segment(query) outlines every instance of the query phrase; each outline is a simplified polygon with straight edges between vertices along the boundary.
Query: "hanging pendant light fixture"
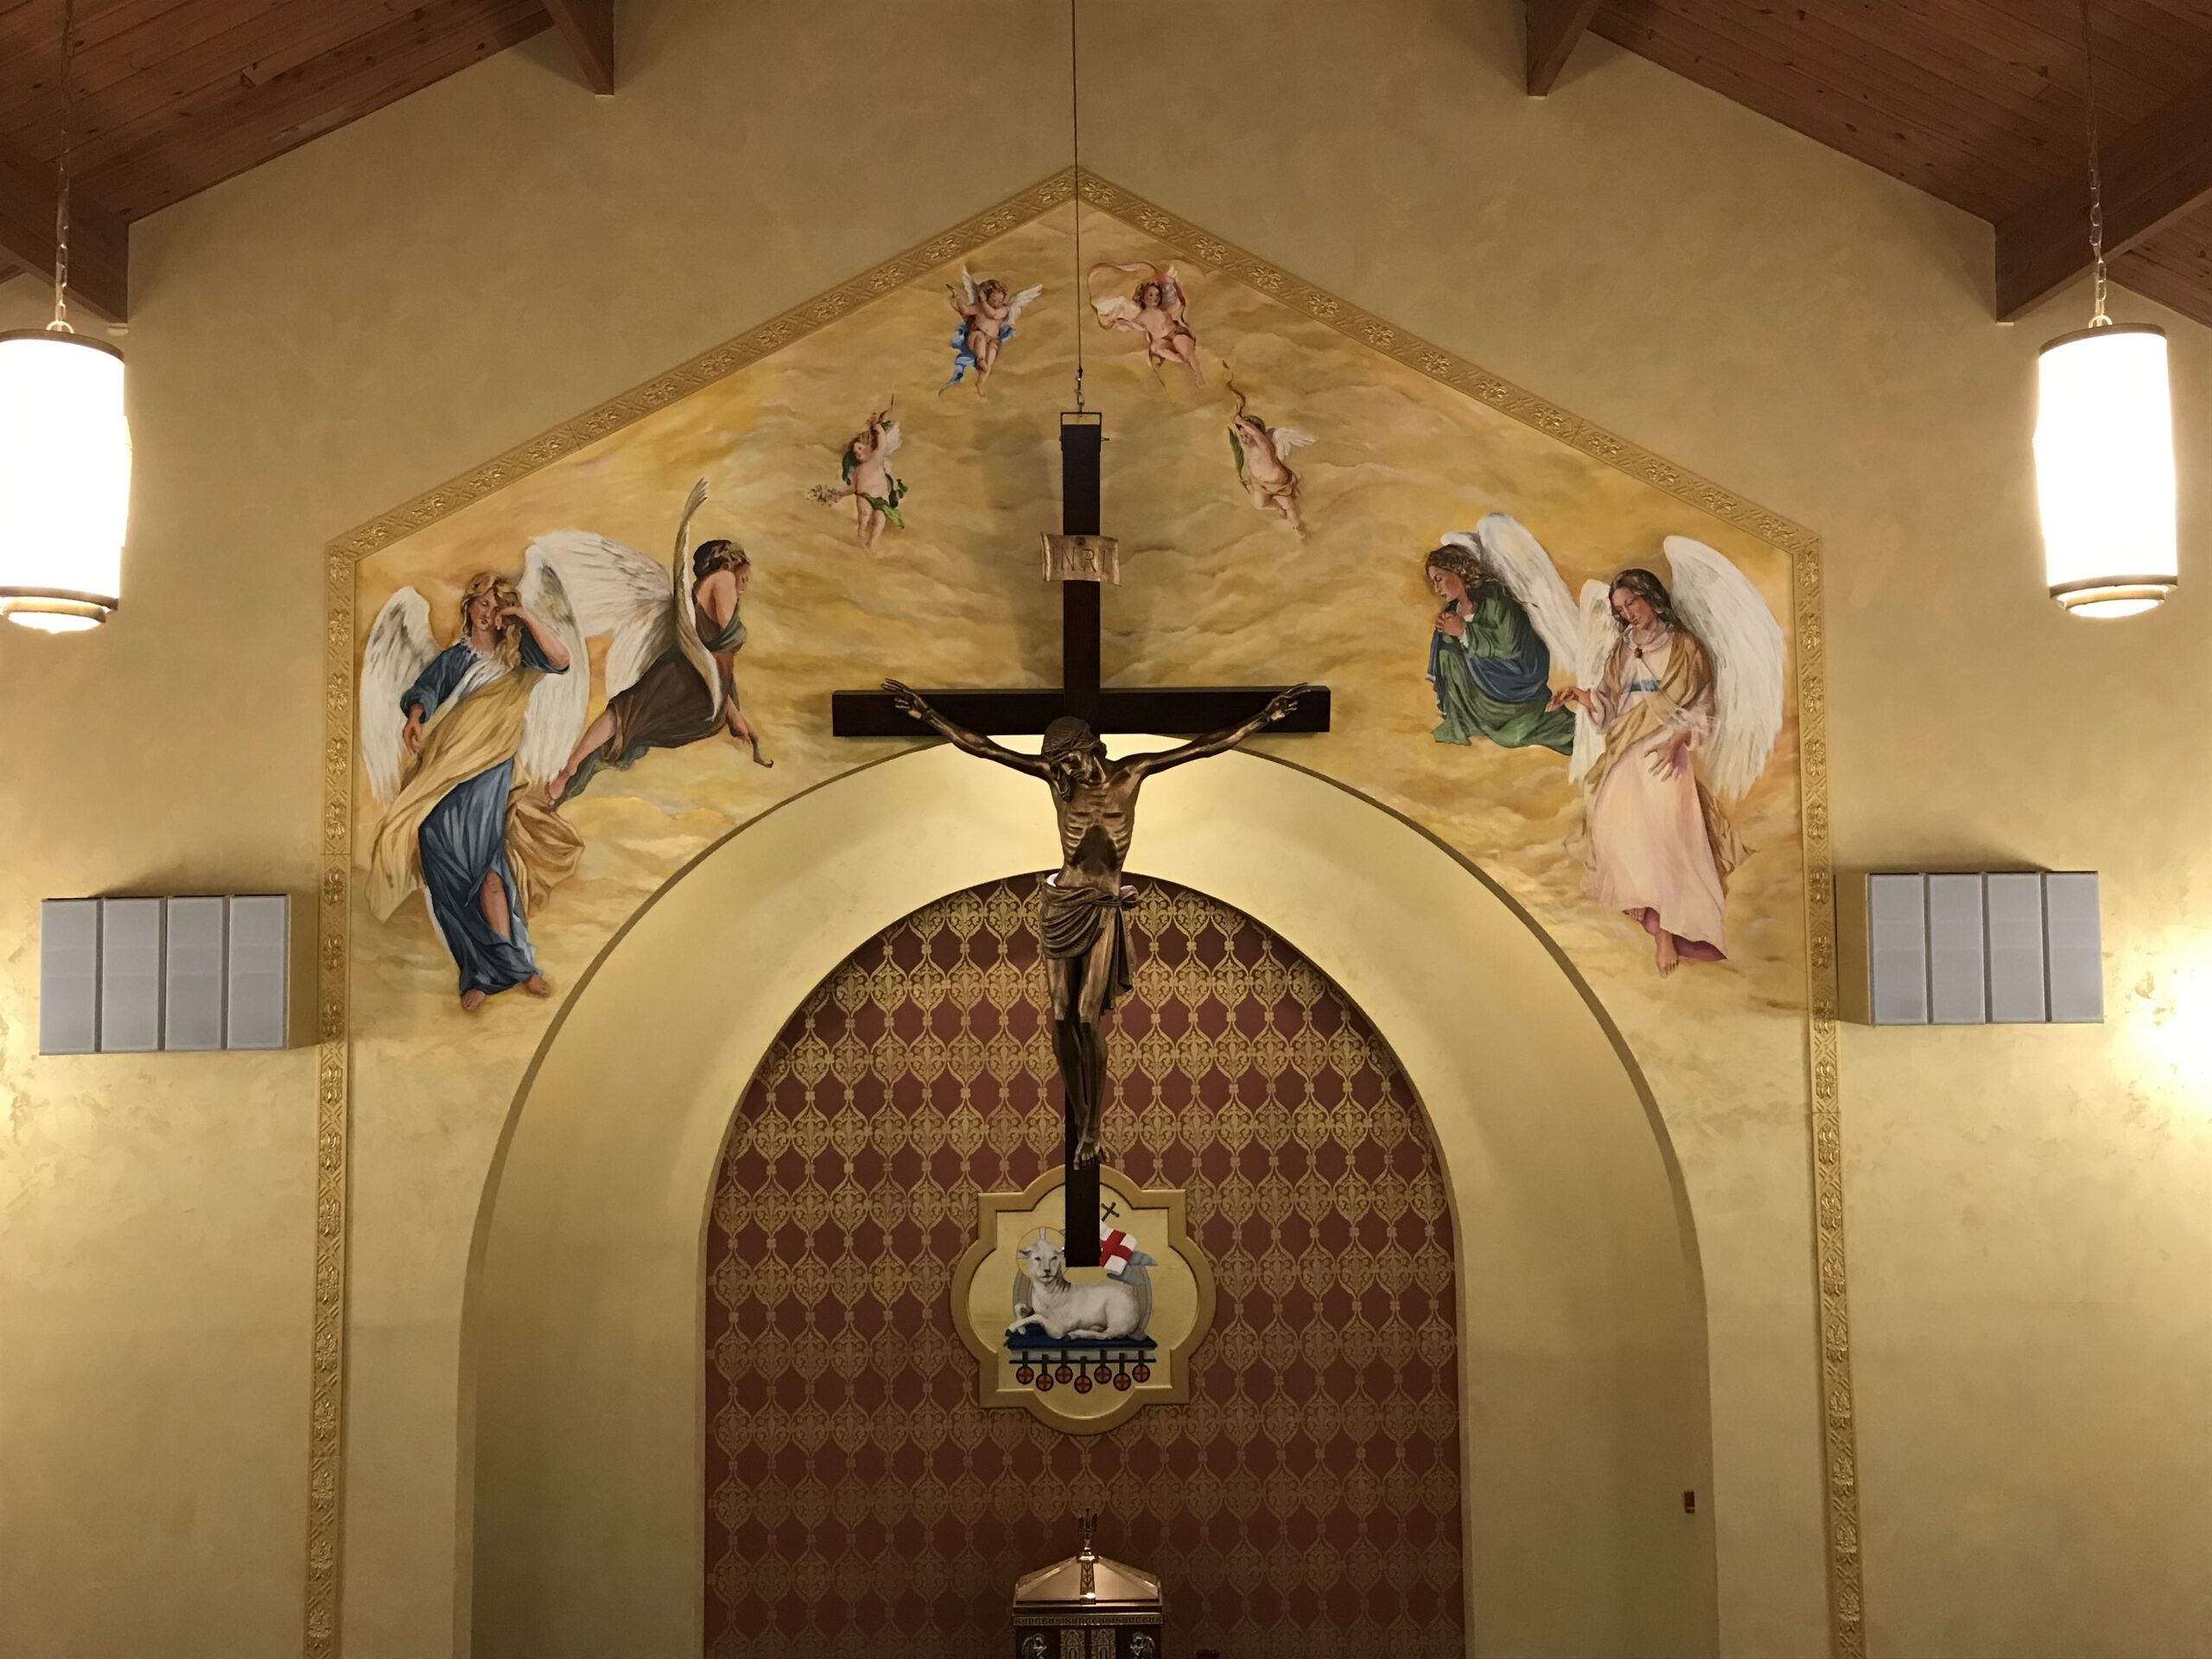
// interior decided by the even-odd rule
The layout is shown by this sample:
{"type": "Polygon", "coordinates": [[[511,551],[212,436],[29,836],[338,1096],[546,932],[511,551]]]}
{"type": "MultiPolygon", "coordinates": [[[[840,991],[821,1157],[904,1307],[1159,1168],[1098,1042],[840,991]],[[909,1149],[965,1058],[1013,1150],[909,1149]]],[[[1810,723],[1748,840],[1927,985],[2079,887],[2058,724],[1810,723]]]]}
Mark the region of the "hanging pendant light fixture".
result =
{"type": "Polygon", "coordinates": [[[71,127],[73,112],[74,0],[64,0],[62,51],[63,130],[58,163],[54,321],[42,329],[0,333],[0,616],[27,627],[55,632],[89,629],[104,621],[119,603],[121,550],[127,523],[131,460],[130,434],[124,405],[124,364],[120,351],[74,333],[67,320],[71,127]]]}
{"type": "Polygon", "coordinates": [[[2114,324],[2107,313],[2107,287],[2089,0],[2082,0],[2090,188],[2090,242],[2094,262],[2094,309],[2089,327],[2051,340],[2040,354],[2037,418],[2034,446],[2049,592],[2062,607],[2079,615],[2109,618],[2137,614],[2158,606],[2178,581],[2175,461],[2166,334],[2156,326],[2114,324]]]}

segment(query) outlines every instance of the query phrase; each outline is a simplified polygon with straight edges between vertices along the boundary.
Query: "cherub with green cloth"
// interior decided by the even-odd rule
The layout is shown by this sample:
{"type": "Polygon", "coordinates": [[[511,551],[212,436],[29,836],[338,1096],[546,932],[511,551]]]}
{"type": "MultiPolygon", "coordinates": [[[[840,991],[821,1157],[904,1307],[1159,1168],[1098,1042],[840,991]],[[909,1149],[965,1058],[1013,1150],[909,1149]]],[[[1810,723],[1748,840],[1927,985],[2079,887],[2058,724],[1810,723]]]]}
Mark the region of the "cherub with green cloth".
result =
{"type": "Polygon", "coordinates": [[[1443,602],[1433,622],[1427,672],[1442,721],[1433,731],[1435,741],[1465,746],[1478,736],[1503,747],[1541,747],[1567,755],[1574,748],[1575,724],[1569,709],[1551,707],[1549,679],[1555,651],[1573,661],[1573,613],[1571,599],[1549,556],[1524,527],[1505,514],[1486,515],[1474,533],[1453,533],[1426,556],[1425,572],[1430,590],[1443,602]]]}
{"type": "Polygon", "coordinates": [[[864,428],[845,445],[841,460],[842,488],[818,485],[809,493],[816,501],[830,505],[848,499],[855,502],[856,535],[864,549],[874,553],[884,527],[906,528],[899,505],[908,491],[906,483],[889,472],[889,457],[899,448],[903,435],[893,417],[891,402],[881,410],[870,415],[864,428]]]}

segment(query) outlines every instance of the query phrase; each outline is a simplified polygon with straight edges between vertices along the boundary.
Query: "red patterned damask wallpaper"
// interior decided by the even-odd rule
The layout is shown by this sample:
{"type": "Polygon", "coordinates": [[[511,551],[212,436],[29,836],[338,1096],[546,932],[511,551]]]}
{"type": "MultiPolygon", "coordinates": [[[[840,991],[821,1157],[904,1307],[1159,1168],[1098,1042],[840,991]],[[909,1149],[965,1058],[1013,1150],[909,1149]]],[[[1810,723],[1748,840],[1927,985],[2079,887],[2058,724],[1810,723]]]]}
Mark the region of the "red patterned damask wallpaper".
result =
{"type": "Polygon", "coordinates": [[[1113,1018],[1107,1160],[1141,1184],[1181,1186],[1220,1297],[1186,1406],[1156,1406],[1103,1435],[1064,1436],[1018,1409],[984,1409],[948,1306],[952,1267],[974,1233],[978,1192],[1021,1188],[1060,1154],[1034,936],[1034,876],[955,894],[880,935],[836,969],[786,1026],[739,1103],[718,1177],[708,1240],[705,1647],[712,1659],[976,1659],[1010,1650],[1007,1599],[1017,1574],[1075,1552],[1078,1510],[1101,1511],[1100,1549],[1165,1576],[1171,1655],[1214,1649],[1225,1659],[1439,1659],[1464,1652],[1453,1268],[1446,1193],[1417,1107],[1392,1058],[1341,994],[1278,938],[1204,895],[1147,880],[1133,920],[1136,990],[1113,1018]]]}

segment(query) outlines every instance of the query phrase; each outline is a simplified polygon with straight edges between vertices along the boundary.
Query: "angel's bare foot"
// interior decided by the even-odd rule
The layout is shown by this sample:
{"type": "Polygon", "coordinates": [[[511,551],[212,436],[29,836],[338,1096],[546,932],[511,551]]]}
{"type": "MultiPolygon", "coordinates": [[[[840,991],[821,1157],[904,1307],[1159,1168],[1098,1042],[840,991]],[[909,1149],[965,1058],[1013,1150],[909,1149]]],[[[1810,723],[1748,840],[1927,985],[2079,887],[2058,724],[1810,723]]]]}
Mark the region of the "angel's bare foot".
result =
{"type": "Polygon", "coordinates": [[[533,974],[524,982],[524,988],[528,995],[537,997],[545,997],[550,995],[550,984],[542,975],[533,974]]]}
{"type": "Polygon", "coordinates": [[[466,1013],[474,1014],[481,1008],[486,1000],[486,994],[483,989],[473,988],[461,995],[461,1007],[466,1013]]]}
{"type": "Polygon", "coordinates": [[[1679,955],[1672,933],[1662,928],[1655,936],[1655,952],[1657,969],[1662,977],[1670,976],[1679,964],[1679,955]]]}
{"type": "Polygon", "coordinates": [[[772,768],[775,764],[773,760],[764,757],[761,753],[760,741],[756,734],[747,739],[751,751],[752,758],[755,764],[763,767],[772,768]]]}

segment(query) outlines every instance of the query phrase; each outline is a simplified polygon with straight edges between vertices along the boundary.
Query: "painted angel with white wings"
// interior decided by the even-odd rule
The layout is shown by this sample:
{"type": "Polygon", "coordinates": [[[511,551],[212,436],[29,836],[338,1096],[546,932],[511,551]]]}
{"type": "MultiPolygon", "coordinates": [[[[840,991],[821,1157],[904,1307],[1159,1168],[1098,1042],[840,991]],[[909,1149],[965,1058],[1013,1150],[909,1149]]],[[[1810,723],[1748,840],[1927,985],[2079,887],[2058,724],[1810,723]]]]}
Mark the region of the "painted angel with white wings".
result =
{"type": "Polygon", "coordinates": [[[552,559],[533,547],[519,582],[495,571],[478,572],[462,590],[454,643],[440,647],[428,602],[415,588],[402,588],[382,607],[369,632],[359,681],[360,750],[371,790],[382,810],[372,838],[367,891],[372,912],[383,921],[420,891],[438,937],[457,964],[461,1007],[474,1013],[489,996],[518,985],[541,997],[550,990],[531,950],[527,920],[535,906],[577,868],[582,842],[544,799],[541,785],[556,774],[583,722],[589,686],[585,639],[552,559]]]}
{"type": "Polygon", "coordinates": [[[865,550],[873,553],[885,527],[906,528],[900,505],[908,491],[906,483],[890,472],[890,457],[902,447],[904,435],[893,417],[892,403],[870,415],[863,429],[845,444],[841,458],[841,486],[817,486],[808,493],[814,500],[828,505],[849,499],[855,503],[856,537],[865,550]]]}
{"type": "Polygon", "coordinates": [[[673,555],[668,567],[620,543],[580,530],[554,532],[531,543],[531,554],[543,554],[559,573],[585,637],[609,636],[603,671],[606,705],[579,735],[562,767],[545,785],[550,802],[572,800],[603,767],[627,768],[651,750],[681,747],[724,734],[748,746],[754,764],[768,767],[759,734],[742,711],[734,677],[734,658],[747,639],[741,607],[753,574],[750,558],[740,543],[727,538],[709,538],[687,555],[691,522],[709,497],[703,479],[694,486],[677,529],[673,555]]]}
{"type": "Polygon", "coordinates": [[[1087,278],[1091,303],[1101,327],[1136,334],[1144,342],[1148,361],[1156,367],[1177,363],[1188,369],[1194,382],[1203,382],[1197,338],[1185,319],[1186,298],[1177,268],[1171,266],[1164,271],[1147,262],[1094,265],[1087,278]],[[1138,280],[1128,292],[1098,296],[1098,279],[1102,274],[1137,276],[1138,280]]]}
{"type": "Polygon", "coordinates": [[[1042,285],[1035,285],[1010,295],[1004,283],[994,276],[976,281],[963,264],[961,273],[962,291],[946,287],[952,308],[959,320],[951,343],[956,358],[952,374],[940,391],[959,383],[969,368],[976,370],[977,394],[981,397],[1005,342],[1012,337],[1022,310],[1042,294],[1042,285]]]}
{"type": "Polygon", "coordinates": [[[1663,541],[1672,585],[1648,569],[1625,569],[1609,583],[1586,582],[1582,592],[1584,639],[1576,686],[1553,699],[1578,713],[1570,777],[1583,785],[1591,898],[1630,917],[1650,936],[1659,973],[1669,976],[1681,961],[1723,961],[1726,881],[1745,854],[1725,807],[1747,792],[1766,767],[1783,721],[1785,645],[1780,624],[1750,580],[1716,549],[1678,535],[1663,541]]]}
{"type": "Polygon", "coordinates": [[[1230,380],[1229,388],[1236,399],[1236,408],[1230,421],[1229,434],[1239,481],[1255,508],[1280,516],[1301,538],[1305,533],[1299,502],[1300,479],[1287,461],[1290,454],[1315,442],[1311,435],[1289,426],[1270,427],[1249,410],[1247,397],[1230,380]]]}
{"type": "Polygon", "coordinates": [[[1479,737],[1504,748],[1546,747],[1564,754],[1573,749],[1576,717],[1550,695],[1554,663],[1574,664],[1580,649],[1579,621],[1572,597],[1547,551],[1520,522],[1501,512],[1484,516],[1473,532],[1449,532],[1425,558],[1425,575],[1431,591],[1441,602],[1428,642],[1427,676],[1441,721],[1432,734],[1437,742],[1465,746],[1479,737]]]}

